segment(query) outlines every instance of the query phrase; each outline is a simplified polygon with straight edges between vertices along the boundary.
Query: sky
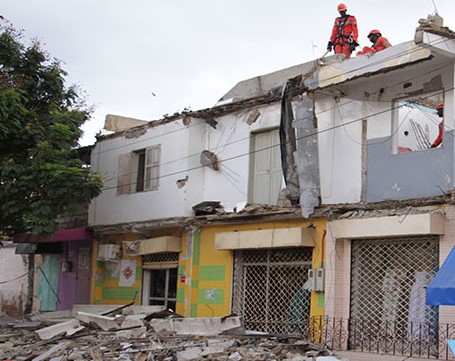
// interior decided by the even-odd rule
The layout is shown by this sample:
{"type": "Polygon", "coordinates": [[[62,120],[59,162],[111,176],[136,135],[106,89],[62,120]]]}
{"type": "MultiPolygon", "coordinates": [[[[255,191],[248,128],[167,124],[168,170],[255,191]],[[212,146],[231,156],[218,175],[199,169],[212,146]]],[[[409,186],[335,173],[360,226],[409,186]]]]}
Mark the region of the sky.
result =
{"type": "MultiPolygon", "coordinates": [[[[67,85],[78,85],[94,110],[90,120],[83,125],[84,135],[79,142],[82,146],[93,144],[97,133],[102,129],[107,113],[151,121],[186,109],[197,110],[214,106],[218,100],[240,81],[317,59],[324,55],[337,11],[339,1],[325,0],[315,2],[306,0],[128,0],[2,0],[0,15],[10,21],[15,28],[24,30],[24,40],[37,39],[51,56],[62,61],[62,68],[68,72],[67,85]]],[[[455,31],[455,2],[451,0],[384,0],[380,1],[350,0],[345,2],[349,13],[357,18],[360,46],[370,45],[367,35],[371,29],[378,29],[393,45],[412,40],[419,20],[437,12],[444,20],[444,25],[455,31]]]]}

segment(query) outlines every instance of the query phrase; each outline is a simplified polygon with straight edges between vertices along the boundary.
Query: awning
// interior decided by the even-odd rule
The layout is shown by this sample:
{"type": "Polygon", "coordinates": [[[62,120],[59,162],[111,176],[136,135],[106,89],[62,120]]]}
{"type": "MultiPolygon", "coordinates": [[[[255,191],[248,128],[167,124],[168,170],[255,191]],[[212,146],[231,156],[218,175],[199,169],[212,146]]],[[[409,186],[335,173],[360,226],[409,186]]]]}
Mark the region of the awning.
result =
{"type": "Polygon", "coordinates": [[[230,250],[253,249],[275,248],[294,247],[316,247],[316,230],[312,227],[308,228],[304,227],[291,227],[287,228],[283,228],[263,229],[225,232],[215,233],[215,250],[230,250]]]}
{"type": "Polygon", "coordinates": [[[84,228],[78,228],[74,229],[60,230],[55,232],[51,235],[40,235],[29,233],[23,233],[15,235],[13,241],[16,243],[46,243],[66,241],[77,241],[88,240],[92,239],[91,233],[88,229],[84,228]]]}
{"type": "Polygon", "coordinates": [[[181,251],[181,240],[179,237],[171,236],[162,236],[153,238],[134,241],[123,241],[123,250],[126,255],[133,256],[138,256],[150,254],[171,252],[180,253],[181,251]]]}
{"type": "Polygon", "coordinates": [[[62,245],[60,242],[56,243],[17,243],[16,246],[15,254],[58,254],[62,253],[62,245]]]}
{"type": "Polygon", "coordinates": [[[426,303],[429,305],[437,306],[440,305],[455,305],[455,246],[446,259],[438,272],[432,281],[427,288],[426,303]]]}

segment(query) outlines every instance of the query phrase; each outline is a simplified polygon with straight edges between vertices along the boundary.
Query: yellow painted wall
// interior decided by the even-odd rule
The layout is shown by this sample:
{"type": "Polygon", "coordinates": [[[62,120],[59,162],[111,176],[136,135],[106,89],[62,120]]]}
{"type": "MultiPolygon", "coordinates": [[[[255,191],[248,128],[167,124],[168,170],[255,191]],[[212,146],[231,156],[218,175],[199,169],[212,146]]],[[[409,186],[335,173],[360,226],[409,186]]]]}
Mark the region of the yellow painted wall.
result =
{"type": "MultiPolygon", "coordinates": [[[[121,305],[130,303],[134,300],[134,304],[141,305],[142,273],[142,257],[132,257],[124,256],[116,262],[97,261],[97,255],[99,242],[94,240],[94,248],[92,264],[92,271],[91,300],[91,304],[104,304],[121,305]],[[136,260],[135,281],[131,287],[121,287],[119,284],[120,279],[119,270],[119,264],[122,259],[125,260],[136,260]]],[[[121,244],[121,241],[137,239],[135,235],[118,235],[116,236],[111,236],[106,239],[106,243],[117,243],[121,244]]]]}
{"type": "MultiPolygon", "coordinates": [[[[251,224],[206,226],[185,235],[182,239],[182,251],[179,262],[177,298],[176,312],[186,317],[218,317],[227,315],[231,313],[231,308],[233,277],[233,251],[215,251],[215,233],[225,232],[292,227],[307,227],[311,225],[316,228],[316,245],[313,249],[312,262],[312,268],[324,268],[325,256],[325,244],[326,222],[323,218],[318,220],[304,221],[264,222],[251,224]]],[[[310,313],[311,317],[324,315],[324,292],[312,292],[310,313]]]]}

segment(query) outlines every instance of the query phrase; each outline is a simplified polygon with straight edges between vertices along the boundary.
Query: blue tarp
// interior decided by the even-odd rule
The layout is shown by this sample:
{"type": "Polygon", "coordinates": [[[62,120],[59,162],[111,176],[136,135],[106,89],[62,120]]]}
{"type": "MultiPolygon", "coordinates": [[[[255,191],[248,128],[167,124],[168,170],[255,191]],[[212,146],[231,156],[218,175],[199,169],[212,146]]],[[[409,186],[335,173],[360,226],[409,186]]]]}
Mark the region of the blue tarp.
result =
{"type": "Polygon", "coordinates": [[[444,262],[442,266],[432,281],[427,288],[426,302],[428,306],[429,305],[437,306],[442,305],[455,305],[455,247],[454,247],[444,262]]]}

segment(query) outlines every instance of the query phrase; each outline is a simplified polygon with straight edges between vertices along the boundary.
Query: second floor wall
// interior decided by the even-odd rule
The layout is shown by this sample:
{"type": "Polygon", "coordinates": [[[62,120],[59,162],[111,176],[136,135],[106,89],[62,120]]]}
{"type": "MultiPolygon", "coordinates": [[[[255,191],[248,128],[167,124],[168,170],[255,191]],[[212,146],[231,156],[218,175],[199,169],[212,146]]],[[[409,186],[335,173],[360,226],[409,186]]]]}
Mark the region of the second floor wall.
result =
{"type": "MultiPolygon", "coordinates": [[[[316,91],[316,114],[318,121],[322,204],[329,204],[385,201],[437,196],[454,188],[453,146],[454,60],[435,53],[423,61],[393,70],[357,79],[316,91]],[[443,117],[438,117],[436,108],[443,105],[444,109],[443,117]],[[434,145],[441,129],[443,142],[434,145]]],[[[366,67],[379,61],[375,56],[367,58],[352,59],[358,63],[352,65],[357,68],[366,67]]],[[[408,47],[403,47],[402,52],[410,51],[408,47]]],[[[387,53],[383,51],[386,60],[387,53]]]]}
{"type": "Polygon", "coordinates": [[[257,107],[244,109],[225,115],[207,120],[188,116],[150,126],[136,128],[122,134],[105,137],[98,142],[92,154],[92,169],[103,174],[106,184],[103,193],[91,203],[89,213],[89,225],[103,225],[175,217],[184,217],[194,215],[193,206],[208,201],[219,202],[228,211],[234,211],[248,202],[276,204],[283,184],[281,166],[279,133],[280,117],[280,105],[275,103],[257,107]]]}

